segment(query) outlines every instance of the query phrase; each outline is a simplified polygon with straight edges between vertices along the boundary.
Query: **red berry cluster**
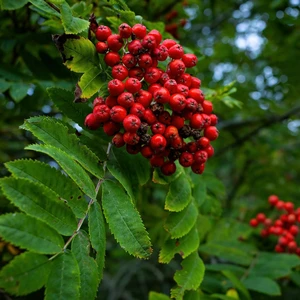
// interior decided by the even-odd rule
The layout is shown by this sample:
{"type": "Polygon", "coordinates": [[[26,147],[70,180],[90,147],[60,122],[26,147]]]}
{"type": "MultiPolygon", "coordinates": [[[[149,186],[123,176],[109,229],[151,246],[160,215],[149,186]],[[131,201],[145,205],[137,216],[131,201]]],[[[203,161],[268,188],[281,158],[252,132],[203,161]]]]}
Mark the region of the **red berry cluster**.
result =
{"type": "Polygon", "coordinates": [[[218,137],[218,131],[215,126],[218,120],[216,115],[212,114],[213,106],[211,102],[206,100],[203,93],[200,89],[201,81],[197,78],[187,73],[185,69],[195,67],[198,58],[193,54],[185,54],[182,46],[171,39],[162,40],[160,32],[154,29],[147,33],[146,27],[141,24],[137,24],[132,27],[125,23],[120,25],[118,34],[113,34],[110,28],[104,25],[92,27],[97,39],[96,48],[97,52],[104,55],[104,61],[110,67],[112,79],[108,84],[108,98],[97,97],[93,103],[93,112],[86,117],[85,124],[88,128],[95,130],[102,126],[105,133],[113,137],[112,142],[117,148],[126,145],[127,151],[131,154],[141,153],[144,157],[150,160],[150,164],[154,167],[160,167],[163,175],[172,175],[176,170],[175,160],[179,159],[180,164],[185,167],[190,167],[194,173],[200,174],[204,171],[205,163],[209,157],[213,155],[214,149],[209,143],[218,137]]]}
{"type": "Polygon", "coordinates": [[[275,220],[266,217],[264,213],[257,214],[256,218],[250,220],[250,226],[255,227],[262,223],[264,227],[261,231],[261,235],[264,239],[270,235],[278,236],[277,244],[275,247],[275,251],[279,253],[285,252],[294,253],[300,256],[300,247],[298,247],[296,239],[299,231],[300,215],[300,208],[295,209],[293,202],[285,202],[281,200],[275,195],[270,195],[268,199],[269,203],[283,213],[275,220]]]}

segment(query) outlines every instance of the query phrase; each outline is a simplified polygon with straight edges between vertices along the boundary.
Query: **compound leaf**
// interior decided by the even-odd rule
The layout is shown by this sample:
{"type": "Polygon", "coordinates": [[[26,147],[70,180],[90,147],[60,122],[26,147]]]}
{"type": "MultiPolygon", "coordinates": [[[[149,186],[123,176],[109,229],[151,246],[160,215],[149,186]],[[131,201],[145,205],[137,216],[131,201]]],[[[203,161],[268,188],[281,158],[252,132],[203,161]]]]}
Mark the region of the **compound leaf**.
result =
{"type": "Polygon", "coordinates": [[[51,269],[51,263],[46,256],[40,254],[28,252],[24,252],[17,256],[6,265],[2,269],[0,273],[0,287],[5,289],[8,293],[19,296],[29,294],[33,292],[38,290],[44,286],[46,282],[51,269]]]}
{"type": "Polygon", "coordinates": [[[29,215],[43,221],[63,235],[71,235],[77,227],[76,219],[70,208],[65,205],[65,203],[58,199],[55,194],[48,189],[44,189],[43,185],[21,178],[17,179],[12,177],[1,179],[0,183],[4,193],[10,201],[20,209],[29,215]]]}
{"type": "Polygon", "coordinates": [[[71,299],[76,300],[80,299],[80,280],[79,269],[78,264],[72,252],[68,251],[60,255],[53,260],[51,271],[49,275],[47,283],[46,282],[45,300],[60,300],[71,299]]]}
{"type": "Polygon", "coordinates": [[[50,227],[45,223],[22,213],[13,213],[0,216],[0,234],[3,239],[10,242],[19,247],[24,248],[37,253],[46,254],[53,254],[58,252],[63,248],[64,242],[62,238],[55,230],[50,227]]]}
{"type": "Polygon", "coordinates": [[[24,149],[31,150],[41,152],[46,154],[53,158],[71,178],[79,187],[83,192],[91,198],[95,199],[96,196],[94,184],[88,175],[77,162],[74,161],[72,157],[58,148],[52,146],[46,145],[40,145],[34,144],[36,145],[29,145],[24,149]]]}
{"type": "Polygon", "coordinates": [[[68,134],[68,128],[61,123],[57,122],[55,119],[46,117],[33,117],[26,120],[22,127],[24,129],[28,130],[40,140],[47,144],[60,149],[65,152],[75,160],[84,168],[97,177],[102,178],[104,173],[103,168],[98,157],[89,149],[84,145],[80,144],[79,138],[74,134],[68,134]]]}
{"type": "Polygon", "coordinates": [[[106,220],[108,223],[111,231],[122,248],[124,248],[128,253],[140,258],[148,258],[152,252],[151,243],[147,232],[142,222],[142,220],[138,212],[133,205],[130,199],[121,186],[114,182],[106,181],[102,185],[102,200],[104,213],[106,220]]]}

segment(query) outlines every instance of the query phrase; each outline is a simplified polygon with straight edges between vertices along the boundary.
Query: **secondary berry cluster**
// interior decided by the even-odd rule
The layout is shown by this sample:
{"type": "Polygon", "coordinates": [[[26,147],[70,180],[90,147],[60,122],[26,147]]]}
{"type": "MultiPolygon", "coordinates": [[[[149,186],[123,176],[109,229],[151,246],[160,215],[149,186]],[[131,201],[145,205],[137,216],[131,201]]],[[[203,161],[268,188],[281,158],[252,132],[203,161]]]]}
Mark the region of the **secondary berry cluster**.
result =
{"type": "Polygon", "coordinates": [[[275,195],[270,195],[268,199],[269,203],[274,207],[282,213],[278,218],[274,220],[267,218],[265,214],[261,213],[257,214],[256,218],[250,220],[250,224],[252,227],[256,227],[260,224],[262,224],[264,228],[261,231],[261,236],[265,238],[271,235],[277,236],[277,243],[275,247],[275,251],[279,253],[285,252],[294,253],[300,256],[300,248],[297,242],[297,237],[299,232],[300,214],[300,208],[295,209],[293,202],[285,202],[281,200],[275,195]]]}
{"type": "Polygon", "coordinates": [[[201,174],[204,170],[207,159],[213,155],[214,150],[210,143],[218,137],[217,122],[217,116],[212,114],[213,106],[211,102],[206,100],[200,88],[202,81],[186,72],[187,68],[195,67],[198,58],[193,54],[185,53],[183,47],[175,41],[171,39],[162,40],[162,36],[158,30],[147,32],[147,28],[141,24],[137,24],[132,27],[125,23],[120,25],[118,34],[113,34],[110,28],[104,25],[91,27],[98,41],[95,46],[98,53],[104,55],[104,61],[109,68],[112,80],[108,82],[108,94],[107,98],[97,97],[93,103],[93,112],[85,117],[85,125],[90,129],[95,130],[102,126],[105,133],[112,137],[112,143],[117,147],[126,146],[127,151],[131,154],[141,153],[144,157],[150,160],[150,164],[154,167],[159,167],[164,175],[171,175],[177,170],[174,162],[178,159],[180,164],[185,167],[190,167],[194,173],[201,174]]]}

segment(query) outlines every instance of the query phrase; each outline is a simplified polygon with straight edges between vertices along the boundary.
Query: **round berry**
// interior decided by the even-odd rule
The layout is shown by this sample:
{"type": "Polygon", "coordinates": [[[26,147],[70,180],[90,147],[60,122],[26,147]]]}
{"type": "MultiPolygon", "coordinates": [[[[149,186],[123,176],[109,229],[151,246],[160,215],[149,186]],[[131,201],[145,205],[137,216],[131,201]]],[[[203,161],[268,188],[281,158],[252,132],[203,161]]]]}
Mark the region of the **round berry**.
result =
{"type": "Polygon", "coordinates": [[[117,96],[124,92],[125,88],[125,86],[123,82],[117,79],[114,79],[110,81],[109,80],[108,87],[109,94],[113,96],[117,96]]]}
{"type": "Polygon", "coordinates": [[[166,39],[162,42],[162,46],[163,45],[168,49],[177,44],[175,40],[170,39],[166,39]]]}
{"type": "Polygon", "coordinates": [[[138,79],[134,78],[128,78],[125,83],[125,89],[129,92],[133,94],[137,92],[141,89],[142,85],[140,81],[138,79]]]}
{"type": "Polygon", "coordinates": [[[204,121],[202,115],[198,113],[197,113],[195,114],[194,114],[190,120],[190,126],[193,128],[198,129],[202,129],[204,125],[204,121]]]}
{"type": "Polygon", "coordinates": [[[124,23],[122,23],[119,27],[119,34],[121,37],[126,39],[130,37],[132,33],[132,29],[128,24],[124,23]]]}
{"type": "Polygon", "coordinates": [[[110,111],[110,115],[111,119],[115,122],[122,122],[126,116],[127,115],[127,111],[123,106],[119,106],[117,105],[113,107],[112,108],[110,111]]]}
{"type": "Polygon", "coordinates": [[[119,124],[112,121],[107,121],[109,122],[104,123],[103,127],[103,131],[109,136],[113,136],[114,135],[120,131],[120,126],[119,124]]]}
{"type": "Polygon", "coordinates": [[[162,134],[156,134],[152,136],[150,140],[150,145],[152,149],[156,152],[162,152],[165,148],[167,146],[167,142],[165,138],[162,134]]]}
{"type": "Polygon", "coordinates": [[[207,114],[211,114],[213,110],[213,106],[211,102],[206,100],[204,100],[202,104],[203,109],[203,113],[207,114]]]}
{"type": "Polygon", "coordinates": [[[201,174],[203,173],[205,168],[205,164],[193,163],[191,167],[192,171],[196,174],[201,174]]]}
{"type": "Polygon", "coordinates": [[[158,45],[160,44],[162,40],[162,36],[160,32],[158,30],[154,29],[150,31],[148,35],[153,35],[155,38],[157,46],[158,45]]]}
{"type": "Polygon", "coordinates": [[[217,128],[214,126],[210,126],[204,129],[204,136],[208,138],[211,141],[215,140],[216,139],[217,139],[219,134],[217,128]]]}
{"type": "Polygon", "coordinates": [[[109,49],[115,52],[117,52],[123,47],[124,43],[124,42],[120,35],[118,34],[112,34],[107,38],[107,42],[109,49]]]}
{"type": "Polygon", "coordinates": [[[122,58],[122,62],[126,68],[132,68],[136,66],[137,60],[134,55],[133,55],[129,53],[125,54],[122,58]]]}
{"type": "Polygon", "coordinates": [[[184,56],[184,51],[181,45],[177,44],[173,46],[168,49],[168,53],[171,58],[174,59],[178,59],[182,58],[183,54],[184,56]]]}
{"type": "Polygon", "coordinates": [[[188,152],[184,152],[180,155],[179,159],[179,163],[184,167],[189,167],[194,163],[194,159],[193,154],[192,154],[188,152]]]}
{"type": "Polygon", "coordinates": [[[114,52],[109,52],[105,55],[104,59],[105,63],[109,66],[112,67],[118,64],[119,64],[120,60],[120,55],[118,53],[114,52]]]}
{"type": "Polygon", "coordinates": [[[103,104],[104,105],[99,105],[95,106],[93,110],[93,114],[95,114],[99,121],[99,122],[103,123],[108,121],[110,118],[110,109],[107,105],[103,104]]]}
{"type": "Polygon", "coordinates": [[[98,119],[96,115],[92,113],[91,113],[87,115],[84,122],[84,125],[91,130],[96,130],[100,127],[101,123],[98,119]]]}
{"type": "Polygon", "coordinates": [[[266,218],[265,214],[261,213],[260,213],[258,214],[257,214],[256,218],[259,223],[263,223],[264,222],[266,218]]]}
{"type": "Polygon", "coordinates": [[[144,69],[151,67],[153,62],[152,57],[148,54],[143,54],[141,56],[140,54],[138,61],[138,65],[142,68],[146,68],[144,69]]]}
{"type": "Polygon", "coordinates": [[[128,77],[128,71],[126,67],[122,65],[115,65],[114,67],[113,65],[112,72],[112,77],[115,79],[120,79],[118,80],[122,81],[128,77]]]}
{"type": "Polygon", "coordinates": [[[151,129],[153,134],[164,134],[166,127],[165,125],[159,122],[155,122],[155,123],[151,125],[151,129]]]}
{"type": "Polygon", "coordinates": [[[126,131],[131,133],[135,133],[139,128],[141,124],[141,122],[140,118],[135,115],[130,114],[126,116],[123,121],[123,126],[126,131]]]}
{"type": "Polygon", "coordinates": [[[198,60],[196,56],[197,55],[191,54],[185,54],[182,56],[182,60],[186,67],[189,68],[193,67],[197,64],[198,60]]]}
{"type": "Polygon", "coordinates": [[[136,56],[140,54],[142,52],[143,48],[143,47],[140,41],[138,40],[135,40],[131,41],[128,45],[128,50],[132,55],[136,56]]]}
{"type": "Polygon", "coordinates": [[[139,39],[143,39],[146,35],[147,34],[147,30],[145,26],[141,24],[135,24],[132,28],[132,32],[135,36],[135,37],[139,39]]]}
{"type": "Polygon", "coordinates": [[[134,145],[138,144],[139,140],[140,140],[140,138],[137,134],[136,132],[125,132],[123,136],[124,141],[125,143],[130,145],[134,145]]]}
{"type": "Polygon", "coordinates": [[[161,167],[161,171],[165,176],[169,176],[175,173],[176,169],[176,167],[175,163],[171,161],[168,161],[164,163],[161,167]]]}
{"type": "Polygon", "coordinates": [[[124,92],[118,96],[117,100],[118,104],[126,108],[130,108],[134,103],[134,98],[132,94],[128,92],[124,92]]]}
{"type": "Polygon", "coordinates": [[[152,100],[152,96],[150,92],[144,90],[140,90],[135,96],[135,98],[136,102],[142,104],[145,108],[149,107],[150,104],[152,100]]]}
{"type": "Polygon", "coordinates": [[[122,133],[117,133],[114,137],[113,136],[112,143],[115,147],[119,148],[125,145],[124,138],[123,140],[123,135],[122,133]]]}
{"type": "Polygon", "coordinates": [[[164,163],[164,157],[160,155],[153,155],[150,159],[150,163],[152,167],[161,167],[164,163]]]}
{"type": "Polygon", "coordinates": [[[170,98],[170,94],[168,90],[166,88],[162,87],[161,87],[154,91],[153,95],[153,99],[158,103],[164,104],[169,102],[170,98]]]}
{"type": "Polygon", "coordinates": [[[139,103],[135,103],[131,106],[130,110],[130,114],[132,114],[137,116],[141,119],[142,119],[144,115],[145,109],[143,105],[139,103]]]}
{"type": "Polygon", "coordinates": [[[197,88],[191,88],[189,91],[188,96],[196,100],[198,104],[199,103],[202,103],[204,100],[204,95],[202,91],[197,88]]]}
{"type": "Polygon", "coordinates": [[[195,162],[198,163],[202,164],[206,162],[208,158],[207,152],[203,150],[198,150],[200,151],[195,152],[193,157],[195,162]]]}
{"type": "Polygon", "coordinates": [[[276,195],[270,195],[268,198],[268,202],[273,206],[275,206],[279,200],[278,196],[276,195]]]}
{"type": "Polygon", "coordinates": [[[96,51],[99,53],[103,54],[107,52],[108,50],[108,45],[104,42],[98,42],[96,45],[96,51]]]}
{"type": "Polygon", "coordinates": [[[173,111],[178,112],[180,112],[185,108],[186,104],[186,99],[183,95],[179,94],[173,94],[170,98],[169,104],[173,111]]]}
{"type": "Polygon", "coordinates": [[[161,75],[160,70],[154,67],[151,67],[147,69],[144,76],[146,82],[150,84],[157,82],[160,78],[161,75]]]}
{"type": "Polygon", "coordinates": [[[149,35],[147,35],[143,38],[142,43],[141,41],[143,47],[146,49],[152,50],[157,46],[156,39],[153,35],[147,34],[149,35]]]}
{"type": "Polygon", "coordinates": [[[185,71],[185,65],[182,60],[176,59],[169,64],[169,66],[170,72],[173,76],[178,77],[182,75],[185,71]]]}
{"type": "Polygon", "coordinates": [[[95,34],[97,39],[97,40],[102,41],[106,41],[107,39],[112,33],[110,28],[104,25],[100,25],[97,29],[95,34]]]}

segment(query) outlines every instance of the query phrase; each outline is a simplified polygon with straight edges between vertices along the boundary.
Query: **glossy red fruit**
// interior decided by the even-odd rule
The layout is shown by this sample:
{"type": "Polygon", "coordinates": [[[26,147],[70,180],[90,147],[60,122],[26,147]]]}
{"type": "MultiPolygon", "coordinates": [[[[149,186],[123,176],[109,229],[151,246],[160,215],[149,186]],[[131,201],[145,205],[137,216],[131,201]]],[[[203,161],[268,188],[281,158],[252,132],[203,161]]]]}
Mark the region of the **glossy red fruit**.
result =
{"type": "Polygon", "coordinates": [[[137,116],[141,119],[143,118],[145,110],[144,106],[140,103],[135,103],[131,106],[130,110],[130,114],[136,115],[137,116]]]}
{"type": "Polygon", "coordinates": [[[259,223],[263,223],[265,221],[266,217],[267,216],[263,213],[258,213],[260,214],[257,214],[256,218],[259,223]]]}
{"type": "Polygon", "coordinates": [[[146,145],[142,147],[141,150],[141,154],[146,158],[150,158],[152,157],[154,153],[150,146],[146,145]]]}
{"type": "Polygon", "coordinates": [[[184,96],[184,97],[188,97],[189,88],[186,86],[182,84],[178,84],[177,87],[177,93],[178,93],[184,96]]]}
{"type": "Polygon", "coordinates": [[[204,136],[208,138],[211,141],[215,140],[216,139],[217,139],[219,134],[217,128],[214,126],[210,126],[204,129],[204,136]]]}
{"type": "Polygon", "coordinates": [[[140,139],[140,137],[135,133],[137,132],[125,132],[123,136],[124,141],[125,143],[130,145],[134,145],[138,144],[138,143],[140,139]]]}
{"type": "Polygon", "coordinates": [[[149,109],[149,108],[145,110],[143,119],[150,125],[156,122],[157,122],[157,118],[156,117],[153,113],[151,109],[149,109]]]}
{"type": "Polygon", "coordinates": [[[96,115],[92,113],[91,113],[87,115],[85,119],[84,125],[91,130],[96,130],[100,127],[101,123],[98,119],[96,115]]]}
{"type": "Polygon", "coordinates": [[[251,227],[257,227],[259,223],[258,222],[256,219],[251,219],[249,223],[251,227]]]}
{"type": "Polygon", "coordinates": [[[270,218],[266,218],[264,221],[264,225],[268,227],[272,225],[273,222],[270,218]]]}
{"type": "Polygon", "coordinates": [[[207,152],[203,150],[200,150],[195,152],[193,157],[195,162],[201,164],[205,163],[207,161],[208,157],[207,152]]]}
{"type": "Polygon", "coordinates": [[[188,152],[184,152],[180,155],[179,159],[179,163],[184,167],[189,167],[194,163],[194,159],[193,154],[192,154],[188,152]]]}
{"type": "Polygon", "coordinates": [[[207,153],[208,154],[208,158],[212,156],[213,156],[214,152],[214,148],[210,145],[204,149],[207,153]]]}
{"type": "Polygon", "coordinates": [[[284,206],[285,210],[290,213],[291,212],[294,210],[294,204],[291,202],[286,202],[284,206]]]}
{"type": "Polygon", "coordinates": [[[125,89],[129,92],[133,94],[137,92],[141,89],[142,85],[140,81],[136,78],[128,78],[125,83],[125,89]]]}
{"type": "Polygon", "coordinates": [[[93,107],[96,107],[94,106],[105,104],[105,101],[103,97],[96,97],[93,102],[93,107]]]}
{"type": "Polygon", "coordinates": [[[123,140],[123,135],[122,133],[118,133],[113,137],[112,142],[112,143],[115,147],[120,148],[125,145],[124,138],[123,140]]]}
{"type": "Polygon", "coordinates": [[[104,25],[100,25],[97,29],[95,33],[97,40],[102,41],[106,41],[107,39],[112,33],[110,28],[104,25]]]}
{"type": "Polygon", "coordinates": [[[130,53],[131,54],[135,56],[140,55],[138,54],[142,53],[143,48],[142,43],[138,40],[135,40],[131,41],[128,45],[128,50],[130,53]]]}
{"type": "Polygon", "coordinates": [[[143,38],[143,39],[141,43],[142,43],[143,48],[151,50],[153,50],[157,45],[155,36],[149,34],[147,35],[143,38]]]}
{"type": "Polygon", "coordinates": [[[182,60],[186,67],[189,68],[193,67],[197,64],[198,60],[196,55],[192,54],[185,54],[182,56],[182,60]]]}
{"type": "Polygon", "coordinates": [[[126,23],[122,23],[119,27],[119,35],[123,38],[127,39],[127,38],[131,37],[132,32],[132,28],[126,23]]]}
{"type": "Polygon", "coordinates": [[[125,86],[123,82],[117,79],[114,79],[110,81],[109,80],[108,87],[109,94],[113,96],[117,96],[124,92],[125,88],[125,86]]]}
{"type": "Polygon", "coordinates": [[[160,61],[165,61],[168,57],[168,49],[163,45],[159,45],[154,51],[154,55],[157,60],[160,61]]]}
{"type": "Polygon", "coordinates": [[[110,113],[111,119],[115,122],[122,122],[126,116],[127,115],[127,111],[123,106],[117,105],[111,108],[110,113]]]}
{"type": "Polygon", "coordinates": [[[167,144],[167,141],[165,137],[161,134],[156,134],[152,136],[150,140],[150,145],[154,152],[162,152],[165,148],[167,144]]]}
{"type": "Polygon", "coordinates": [[[151,125],[151,129],[153,134],[164,134],[166,127],[165,125],[159,122],[155,122],[155,123],[151,125]]]}
{"type": "Polygon", "coordinates": [[[125,108],[130,108],[134,103],[134,98],[132,94],[128,92],[124,92],[118,96],[117,100],[118,104],[124,107],[125,108]]]}
{"type": "Polygon", "coordinates": [[[124,129],[128,132],[135,133],[139,128],[141,124],[141,122],[140,118],[135,115],[130,114],[126,116],[123,121],[123,125],[124,129]]]}
{"type": "Polygon", "coordinates": [[[205,137],[201,137],[200,139],[196,141],[197,144],[200,149],[203,149],[209,146],[210,142],[210,140],[209,139],[205,137]]]}
{"type": "Polygon", "coordinates": [[[168,90],[166,88],[162,87],[157,89],[156,89],[153,94],[153,99],[158,103],[164,104],[169,102],[170,98],[170,94],[168,90]]]}
{"type": "Polygon", "coordinates": [[[152,96],[150,92],[144,90],[140,90],[135,96],[135,98],[136,102],[141,104],[146,108],[148,108],[152,100],[152,96]]]}
{"type": "Polygon", "coordinates": [[[122,63],[123,63],[125,67],[130,68],[132,68],[136,66],[137,62],[137,60],[135,56],[129,53],[125,54],[124,55],[122,58],[122,63]]]}
{"type": "Polygon", "coordinates": [[[204,125],[204,120],[201,114],[197,113],[193,115],[190,120],[190,126],[193,128],[198,129],[202,129],[204,125]]]}
{"type": "Polygon", "coordinates": [[[112,77],[115,79],[119,79],[121,81],[125,80],[128,76],[128,70],[125,66],[118,64],[120,65],[117,65],[113,66],[112,70],[111,74],[112,72],[112,77]]]}
{"type": "Polygon", "coordinates": [[[164,157],[160,155],[153,155],[150,159],[150,163],[152,167],[161,167],[164,163],[164,157]]]}
{"type": "Polygon", "coordinates": [[[169,126],[167,126],[164,133],[165,138],[169,141],[172,140],[176,137],[178,137],[178,130],[175,126],[171,125],[169,126]]]}
{"type": "Polygon", "coordinates": [[[196,100],[198,104],[199,103],[202,103],[204,100],[204,95],[202,91],[196,88],[191,88],[189,91],[188,96],[196,100]]]}
{"type": "Polygon", "coordinates": [[[177,128],[177,129],[181,129],[184,125],[185,119],[179,115],[177,115],[173,114],[171,118],[171,124],[177,128]]]}
{"type": "Polygon", "coordinates": [[[186,105],[186,99],[183,95],[176,93],[171,96],[170,99],[169,103],[172,110],[176,112],[182,112],[186,105]]]}
{"type": "Polygon", "coordinates": [[[113,108],[114,106],[118,105],[117,98],[117,97],[109,95],[106,99],[105,102],[105,103],[109,108],[113,108]]]}
{"type": "Polygon", "coordinates": [[[191,79],[191,84],[190,88],[195,88],[199,89],[201,86],[201,80],[196,77],[192,76],[191,79]]]}
{"type": "Polygon", "coordinates": [[[121,128],[119,123],[116,123],[112,121],[107,121],[109,122],[104,123],[103,127],[103,131],[109,136],[113,136],[114,135],[120,131],[120,127],[121,128]]]}
{"type": "Polygon", "coordinates": [[[135,24],[132,28],[132,32],[135,36],[135,37],[139,39],[143,39],[146,35],[147,34],[147,30],[145,26],[141,24],[135,24]]]}
{"type": "Polygon", "coordinates": [[[289,232],[293,235],[296,236],[298,234],[299,230],[298,226],[297,225],[293,225],[289,228],[289,232]]]}
{"type": "Polygon", "coordinates": [[[151,67],[153,62],[152,58],[149,54],[145,53],[145,54],[140,55],[138,59],[138,65],[142,68],[146,68],[144,69],[151,67]]]}
{"type": "Polygon", "coordinates": [[[149,35],[153,35],[155,38],[157,46],[158,45],[160,44],[162,40],[162,36],[160,32],[158,30],[154,29],[150,31],[149,34],[149,35]]]}
{"type": "Polygon", "coordinates": [[[213,110],[213,106],[211,102],[206,100],[204,100],[202,104],[203,109],[203,113],[207,114],[211,114],[213,110]]]}
{"type": "Polygon", "coordinates": [[[157,82],[160,78],[161,74],[159,70],[158,69],[154,67],[151,67],[149,68],[145,71],[144,78],[147,83],[151,84],[157,82]]]}
{"type": "Polygon", "coordinates": [[[159,81],[160,84],[163,85],[170,79],[168,74],[165,72],[163,73],[162,74],[159,81]]]}
{"type": "Polygon", "coordinates": [[[218,121],[218,117],[214,114],[211,114],[210,117],[212,127],[213,126],[217,125],[218,121]]]}
{"type": "Polygon", "coordinates": [[[170,113],[167,111],[162,111],[164,112],[160,113],[160,116],[159,114],[158,120],[166,125],[170,125],[171,123],[172,118],[171,117],[170,113]]]}
{"type": "Polygon", "coordinates": [[[175,163],[171,161],[168,161],[164,163],[161,167],[161,171],[165,176],[169,176],[175,173],[176,169],[176,167],[175,163]]]}
{"type": "Polygon", "coordinates": [[[205,164],[193,163],[191,167],[192,171],[196,174],[201,174],[203,173],[205,168],[205,164]]]}
{"type": "Polygon", "coordinates": [[[109,66],[112,67],[118,64],[119,64],[120,60],[120,55],[118,53],[114,52],[109,52],[105,55],[104,59],[105,63],[109,66]]]}
{"type": "Polygon", "coordinates": [[[278,196],[276,195],[270,195],[268,198],[268,202],[273,206],[275,206],[279,200],[278,196]]]}
{"type": "Polygon", "coordinates": [[[191,75],[187,73],[185,73],[181,75],[177,80],[178,83],[183,84],[188,87],[190,88],[192,82],[191,75]]]}
{"type": "Polygon", "coordinates": [[[184,51],[182,46],[178,44],[177,44],[173,46],[168,49],[168,53],[171,58],[174,59],[178,59],[182,58],[183,54],[184,56],[184,51]]]}
{"type": "Polygon", "coordinates": [[[112,34],[107,38],[107,42],[109,49],[113,51],[113,52],[117,52],[123,47],[124,43],[123,39],[122,38],[119,34],[112,34]]]}
{"type": "Polygon", "coordinates": [[[101,54],[103,54],[107,52],[108,50],[108,45],[104,42],[98,42],[96,45],[96,51],[101,54]]]}
{"type": "Polygon", "coordinates": [[[278,210],[283,210],[285,205],[286,204],[282,201],[280,200],[275,204],[277,205],[275,205],[278,210]]]}
{"type": "Polygon", "coordinates": [[[103,123],[107,122],[110,118],[110,109],[107,105],[103,104],[102,105],[98,105],[94,107],[93,112],[94,116],[95,114],[99,121],[99,122],[103,123]]]}
{"type": "Polygon", "coordinates": [[[144,70],[142,68],[138,67],[135,67],[129,70],[129,77],[135,78],[139,80],[143,80],[142,79],[144,76],[144,70]]]}
{"type": "Polygon", "coordinates": [[[297,243],[294,241],[290,241],[287,245],[288,250],[291,252],[295,252],[297,248],[297,243]]]}
{"type": "Polygon", "coordinates": [[[169,94],[173,94],[177,93],[177,84],[176,80],[172,79],[167,80],[164,84],[164,87],[171,93],[169,94]]]}
{"type": "Polygon", "coordinates": [[[171,62],[170,62],[169,66],[170,72],[173,76],[178,77],[182,75],[185,71],[185,65],[182,60],[176,59],[171,62]]]}
{"type": "Polygon", "coordinates": [[[162,46],[163,45],[168,49],[177,44],[175,40],[170,39],[166,39],[162,42],[162,46]]]}

